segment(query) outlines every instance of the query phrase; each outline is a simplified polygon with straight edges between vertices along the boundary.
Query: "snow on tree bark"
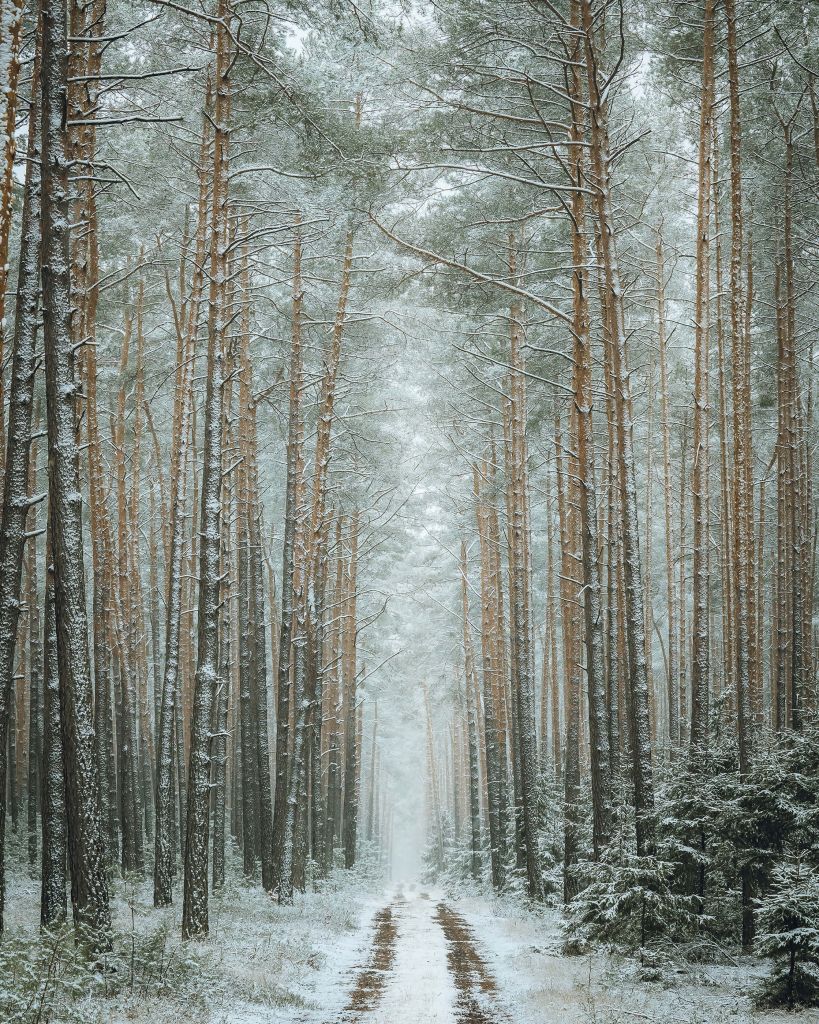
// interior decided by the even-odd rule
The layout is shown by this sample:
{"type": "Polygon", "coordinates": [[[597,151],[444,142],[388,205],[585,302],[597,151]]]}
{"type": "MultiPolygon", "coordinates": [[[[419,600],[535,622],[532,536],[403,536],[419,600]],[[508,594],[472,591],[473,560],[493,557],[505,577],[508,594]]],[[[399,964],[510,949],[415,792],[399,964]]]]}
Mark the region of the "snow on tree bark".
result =
{"type": "MultiPolygon", "coordinates": [[[[33,94],[28,123],[28,146],[22,217],[15,324],[13,337],[8,428],[3,487],[3,504],[0,522],[0,793],[6,793],[6,756],[14,690],[14,670],[27,520],[36,496],[29,494],[32,458],[31,440],[35,381],[37,366],[37,341],[40,283],[40,230],[41,184],[40,160],[41,106],[38,95],[40,76],[40,34],[38,30],[33,80],[33,94]]],[[[2,932],[5,900],[5,798],[0,800],[0,928],[2,932]]]]}
{"type": "MultiPolygon", "coordinates": [[[[211,139],[211,119],[208,115],[204,118],[199,167],[199,191],[193,277],[188,295],[179,295],[179,310],[175,318],[177,345],[176,371],[170,475],[169,534],[166,556],[166,610],[165,657],[158,719],[155,812],[154,906],[167,906],[172,901],[173,835],[174,817],[172,801],[174,769],[181,775],[183,758],[179,756],[180,743],[174,753],[175,725],[180,716],[180,639],[182,619],[183,571],[185,556],[185,483],[189,459],[188,452],[193,413],[192,381],[194,369],[198,315],[203,288],[206,247],[208,180],[206,161],[211,139]]],[[[184,286],[185,258],[183,245],[180,274],[184,286]]]]}
{"type": "MultiPolygon", "coordinates": [[[[300,225],[301,216],[297,214],[293,256],[290,377],[284,534],[282,560],[281,610],[277,688],[275,791],[273,829],[275,884],[281,894],[283,886],[287,896],[290,869],[285,864],[291,757],[290,717],[291,705],[290,698],[292,659],[294,607],[294,561],[296,554],[297,523],[300,516],[299,501],[299,470],[301,457],[297,441],[301,431],[301,382],[302,378],[301,325],[303,290],[301,275],[301,257],[302,247],[300,225]]],[[[289,855],[292,864],[292,851],[289,855]]]]}
{"type": "Polygon", "coordinates": [[[707,0],[704,15],[703,61],[698,170],[697,248],[695,319],[694,450],[692,489],[694,557],[692,575],[693,595],[691,708],[690,739],[692,758],[699,759],[707,746],[709,735],[710,675],[710,606],[709,595],[710,561],[709,443],[710,265],[712,118],[713,114],[714,0],[707,0]]]}
{"type": "Polygon", "coordinates": [[[53,562],[50,529],[46,545],[46,579],[43,647],[44,653],[42,780],[42,849],[41,872],[41,925],[48,928],[61,924],[66,919],[66,862],[67,846],[65,784],[61,724],[53,562]]]}
{"type": "Polygon", "coordinates": [[[468,586],[468,567],[466,542],[461,542],[461,606],[463,622],[465,706],[467,722],[470,841],[470,873],[472,878],[477,880],[480,876],[481,862],[480,850],[481,836],[478,748],[477,712],[476,707],[477,681],[469,615],[468,586]]]}
{"type": "MultiPolygon", "coordinates": [[[[17,145],[17,111],[19,100],[18,88],[21,68],[21,47],[23,31],[24,0],[5,0],[0,6],[0,104],[0,129],[2,133],[2,173],[0,177],[0,365],[5,365],[5,327],[9,272],[9,243],[12,225],[14,190],[14,168],[17,145]]],[[[6,454],[4,417],[0,416],[0,470],[6,454]]],[[[0,409],[5,405],[4,380],[0,374],[0,409]]]]}
{"type": "Polygon", "coordinates": [[[344,861],[346,869],[354,867],[357,851],[358,811],[358,796],[357,779],[360,762],[360,749],[358,741],[356,708],[357,704],[357,616],[359,515],[354,511],[350,524],[350,555],[347,579],[343,646],[342,677],[344,729],[345,742],[344,747],[343,833],[344,861]]]}
{"type": "MultiPolygon", "coordinates": [[[[492,599],[490,542],[488,535],[487,513],[481,485],[482,472],[476,464],[473,468],[473,493],[481,556],[481,630],[487,783],[487,794],[490,840],[490,853],[492,884],[497,890],[503,887],[505,877],[506,835],[506,766],[501,761],[499,744],[495,694],[496,660],[492,634],[495,627],[495,607],[492,599]]],[[[484,461],[483,472],[487,469],[484,461]]]]}
{"type": "MultiPolygon", "coordinates": [[[[531,604],[532,575],[529,548],[528,450],[526,440],[526,396],[522,348],[524,337],[523,310],[514,302],[510,314],[510,360],[511,366],[509,412],[511,443],[508,447],[507,486],[510,491],[511,522],[507,523],[512,563],[510,575],[510,653],[515,666],[516,699],[513,705],[517,714],[518,751],[522,813],[521,828],[529,897],[535,901],[544,898],[538,839],[538,781],[535,718],[533,631],[531,604]]],[[[510,243],[510,277],[517,279],[517,256],[514,237],[510,243]]]]}
{"type": "Polygon", "coordinates": [[[611,192],[607,99],[601,88],[598,44],[592,0],[580,0],[584,44],[590,123],[589,153],[591,177],[594,183],[599,230],[598,260],[600,264],[608,302],[610,338],[607,354],[611,360],[615,397],[616,429],[622,528],[626,628],[629,663],[629,711],[632,751],[632,771],[638,852],[641,856],[653,846],[651,816],[654,800],[646,657],[644,596],[639,545],[639,529],[630,418],[630,387],[626,356],[626,328],[622,286],[617,258],[611,192]]]}
{"type": "Polygon", "coordinates": [[[68,841],[74,923],[80,938],[99,954],[110,946],[110,916],[99,801],[99,780],[95,755],[83,547],[82,501],[79,484],[79,455],[76,440],[77,379],[71,331],[70,215],[69,166],[66,149],[66,96],[68,73],[67,18],[65,0],[42,0],[42,290],[48,431],[49,507],[52,526],[60,701],[66,782],[68,841]]]}
{"type": "MultiPolygon", "coordinates": [[[[595,857],[599,857],[609,838],[611,807],[611,766],[604,672],[604,646],[601,584],[599,567],[593,422],[592,363],[588,276],[589,254],[585,230],[585,163],[583,147],[585,128],[579,37],[575,37],[569,81],[572,115],[569,164],[577,189],[572,195],[572,216],[574,380],[577,432],[578,489],[582,560],[591,779],[593,814],[593,844],[595,857]]],[[[573,21],[577,25],[579,12],[574,4],[573,21]]]]}
{"type": "Polygon", "coordinates": [[[228,237],[227,210],[230,97],[230,49],[229,22],[233,14],[227,0],[220,0],[215,42],[213,168],[211,203],[208,315],[207,376],[201,490],[197,659],[194,685],[188,774],[182,933],[184,938],[204,937],[208,932],[208,867],[209,851],[212,708],[219,683],[219,603],[220,599],[222,448],[226,314],[225,299],[228,237]]]}

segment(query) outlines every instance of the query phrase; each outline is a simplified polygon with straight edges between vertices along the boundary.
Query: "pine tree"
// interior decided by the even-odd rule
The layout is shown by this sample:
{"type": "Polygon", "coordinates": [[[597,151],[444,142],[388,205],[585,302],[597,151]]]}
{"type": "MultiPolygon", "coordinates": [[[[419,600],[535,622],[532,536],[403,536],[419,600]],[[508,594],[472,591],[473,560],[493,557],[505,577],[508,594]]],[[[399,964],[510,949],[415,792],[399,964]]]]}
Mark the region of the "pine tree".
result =
{"type": "Polygon", "coordinates": [[[71,266],[69,250],[69,165],[66,148],[65,96],[68,77],[68,28],[64,1],[43,0],[41,7],[42,27],[42,285],[49,465],[49,511],[53,552],[57,657],[67,802],[68,844],[74,924],[82,940],[100,953],[108,947],[111,923],[99,802],[99,781],[93,742],[91,686],[83,552],[83,534],[76,416],[77,378],[71,332],[71,266]]]}
{"type": "Polygon", "coordinates": [[[797,861],[782,864],[775,869],[771,889],[756,902],[758,933],[756,943],[757,952],[773,961],[773,969],[758,997],[765,1005],[794,1007],[819,1005],[819,879],[807,864],[797,861]]]}

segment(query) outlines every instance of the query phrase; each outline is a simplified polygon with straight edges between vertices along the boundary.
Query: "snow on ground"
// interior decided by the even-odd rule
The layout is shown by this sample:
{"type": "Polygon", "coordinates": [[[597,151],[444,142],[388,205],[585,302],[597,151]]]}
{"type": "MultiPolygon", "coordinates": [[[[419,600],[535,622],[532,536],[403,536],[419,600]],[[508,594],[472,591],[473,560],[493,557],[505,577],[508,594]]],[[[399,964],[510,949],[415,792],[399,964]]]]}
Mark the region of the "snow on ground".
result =
{"type": "Polygon", "coordinates": [[[681,957],[677,966],[668,967],[659,973],[659,980],[645,980],[637,963],[598,952],[576,958],[562,955],[559,916],[554,910],[535,915],[518,905],[502,899],[471,897],[451,900],[451,905],[471,924],[507,1005],[513,1005],[520,1024],[641,1024],[772,1024],[785,1021],[818,1024],[819,1014],[811,1010],[795,1016],[784,1011],[755,1011],[751,997],[765,969],[756,959],[744,958],[734,966],[684,965],[681,957]]]}
{"type": "MultiPolygon", "coordinates": [[[[355,967],[366,954],[372,917],[385,901],[385,893],[377,888],[371,891],[340,884],[338,888],[331,886],[319,893],[310,893],[297,897],[293,906],[280,908],[268,902],[272,912],[260,919],[258,909],[248,908],[246,917],[230,912],[224,931],[213,935],[214,942],[228,951],[219,966],[228,982],[244,994],[241,1000],[232,1000],[227,1011],[216,1018],[222,1024],[278,1024],[282,1022],[303,1022],[331,1018],[341,1011],[355,967]],[[252,941],[245,940],[245,929],[252,930],[252,941]]],[[[261,892],[253,891],[254,900],[263,899],[261,892]]]]}
{"type": "Polygon", "coordinates": [[[283,1022],[331,1020],[343,1005],[353,970],[369,947],[371,918],[389,897],[379,884],[339,873],[319,891],[297,897],[292,907],[278,907],[260,888],[232,879],[210,905],[210,937],[206,942],[181,942],[181,893],[175,892],[179,903],[162,911],[152,907],[152,883],[116,884],[112,902],[115,942],[114,961],[107,977],[91,972],[74,957],[70,933],[49,943],[39,940],[39,882],[13,870],[7,892],[7,930],[0,948],[0,1022],[29,1022],[32,1008],[42,1002],[47,1011],[41,1018],[55,1024],[235,1024],[279,1024],[283,1022]]]}
{"type": "Polygon", "coordinates": [[[728,966],[667,966],[649,981],[636,963],[599,952],[580,957],[562,956],[558,914],[554,910],[535,915],[514,901],[487,896],[460,896],[414,885],[385,886],[340,871],[319,890],[298,897],[292,907],[278,907],[259,888],[233,879],[211,903],[211,936],[207,942],[180,942],[180,906],[158,911],[151,906],[151,883],[116,884],[113,905],[115,948],[109,972],[95,972],[73,953],[71,934],[45,941],[37,933],[39,884],[19,870],[11,874],[7,896],[7,931],[0,946],[0,1021],[21,1024],[37,1019],[55,1024],[287,1024],[452,1024],[459,1019],[496,1020],[494,1012],[472,1018],[463,1017],[463,993],[457,990],[438,908],[445,905],[463,920],[496,993],[497,1011],[517,1024],[774,1024],[786,1021],[819,1022],[819,1014],[806,1011],[800,1016],[752,1010],[752,994],[765,968],[758,961],[744,958],[728,966]],[[373,972],[378,916],[388,912],[392,925],[387,970],[373,972]],[[352,993],[364,975],[372,998],[357,1006],[352,993]]]}
{"type": "Polygon", "coordinates": [[[456,993],[452,979],[447,967],[447,949],[442,930],[433,919],[439,895],[436,891],[407,886],[399,889],[396,899],[398,932],[395,962],[381,1002],[366,1019],[371,1024],[451,1024],[456,993]]]}

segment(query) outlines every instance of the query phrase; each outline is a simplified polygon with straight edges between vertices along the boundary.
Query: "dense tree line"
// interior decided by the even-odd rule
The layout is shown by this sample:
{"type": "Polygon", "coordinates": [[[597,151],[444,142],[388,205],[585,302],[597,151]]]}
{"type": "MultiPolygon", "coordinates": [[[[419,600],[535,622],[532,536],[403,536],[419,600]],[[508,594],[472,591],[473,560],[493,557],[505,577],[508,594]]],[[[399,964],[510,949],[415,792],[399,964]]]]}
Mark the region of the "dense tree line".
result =
{"type": "Polygon", "coordinates": [[[66,919],[68,890],[77,934],[103,955],[110,935],[109,890],[117,877],[152,877],[156,907],[181,899],[184,936],[208,934],[208,894],[223,887],[232,857],[279,902],[367,852],[389,860],[407,777],[376,698],[392,682],[422,721],[429,869],[565,905],[573,940],[604,939],[634,946],[716,937],[790,961],[779,980],[788,1002],[810,999],[819,940],[790,940],[819,926],[788,906],[789,889],[805,888],[804,908],[815,905],[817,780],[814,445],[815,244],[819,172],[819,48],[815,13],[804,4],[729,0],[466,2],[414,5],[177,3],[172,0],[1,0],[3,153],[0,187],[0,375],[3,493],[0,554],[0,869],[8,866],[9,831],[25,834],[28,865],[42,877],[42,925],[66,919]],[[409,535],[398,527],[421,482],[404,480],[391,444],[387,395],[421,403],[408,382],[384,380],[416,351],[430,362],[423,385],[437,438],[434,486],[445,498],[428,523],[446,579],[436,600],[447,616],[414,627],[424,650],[398,652],[390,579],[409,535]]]}
{"type": "MultiPolygon", "coordinates": [[[[155,906],[182,898],[184,935],[208,933],[208,892],[224,885],[227,842],[240,849],[244,873],[283,901],[332,868],[338,854],[348,869],[357,861],[359,802],[369,800],[368,837],[389,842],[385,797],[372,771],[362,788],[362,704],[357,640],[369,613],[358,602],[373,522],[383,513],[357,446],[359,439],[338,420],[356,407],[367,373],[356,373],[348,305],[356,259],[356,218],[347,211],[327,213],[334,189],[261,193],[241,182],[278,170],[248,158],[253,139],[233,126],[277,103],[294,165],[309,160],[311,112],[283,94],[261,48],[262,20],[241,23],[230,5],[177,16],[154,6],[57,3],[3,6],[8,137],[4,215],[6,248],[15,229],[12,207],[20,201],[16,315],[10,340],[2,534],[2,820],[28,831],[28,861],[43,874],[42,922],[51,927],[65,919],[68,884],[75,926],[93,948],[104,953],[110,930],[109,892],[112,874],[153,874],[155,906]],[[139,215],[161,146],[174,150],[173,211],[157,230],[139,215]],[[286,466],[281,520],[263,514],[271,445],[258,426],[283,436],[286,466]],[[149,136],[140,180],[118,156],[131,131],[161,132],[173,126],[159,142],[149,136]],[[164,19],[189,40],[180,50],[194,67],[171,65],[156,24],[164,19]],[[189,88],[201,90],[184,115],[163,112],[189,88]],[[120,185],[140,204],[122,212],[120,185]],[[22,118],[24,151],[13,150],[22,118]],[[289,345],[275,338],[288,325],[289,345]]],[[[355,130],[361,103],[354,94],[322,127],[323,137],[355,130]]]]}
{"type": "MultiPolygon", "coordinates": [[[[430,864],[443,871],[447,841],[457,864],[501,888],[519,874],[531,899],[551,888],[567,906],[574,933],[642,944],[711,935],[753,946],[757,923],[780,893],[777,871],[796,862],[807,879],[815,869],[813,830],[816,684],[814,604],[816,509],[812,483],[813,333],[811,234],[816,214],[815,25],[799,4],[760,12],[751,4],[660,4],[634,11],[580,1],[564,5],[506,5],[502,19],[490,5],[447,5],[441,47],[425,50],[416,81],[447,130],[445,145],[414,159],[461,178],[468,197],[441,204],[447,228],[384,230],[401,249],[426,263],[446,289],[470,284],[459,422],[451,434],[464,483],[459,498],[462,649],[456,660],[455,719],[432,767],[430,864]],[[804,786],[784,783],[796,749],[805,760],[804,786]],[[788,795],[765,807],[771,771],[788,795]],[[660,98],[667,105],[658,115],[645,108],[660,98]],[[465,834],[473,852],[458,861],[465,834]],[[533,693],[537,641],[541,666],[533,693]],[[532,589],[542,594],[536,621],[532,589]]],[[[816,959],[815,935],[799,952],[807,965],[816,959]]]]}

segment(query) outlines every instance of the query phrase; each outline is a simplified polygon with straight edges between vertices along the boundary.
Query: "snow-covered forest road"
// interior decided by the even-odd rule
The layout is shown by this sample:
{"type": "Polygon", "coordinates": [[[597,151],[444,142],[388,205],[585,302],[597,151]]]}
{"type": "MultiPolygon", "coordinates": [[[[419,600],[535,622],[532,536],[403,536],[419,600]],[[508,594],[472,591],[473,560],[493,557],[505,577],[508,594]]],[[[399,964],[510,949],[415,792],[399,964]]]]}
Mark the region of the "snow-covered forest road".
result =
{"type": "Polygon", "coordinates": [[[508,1019],[499,997],[498,985],[479,948],[470,925],[446,902],[425,891],[406,893],[403,886],[398,888],[393,898],[375,915],[372,945],[359,969],[340,1021],[365,1023],[425,1021],[434,1024],[456,1022],[463,1024],[488,1024],[508,1019]]]}
{"type": "MultiPolygon", "coordinates": [[[[750,993],[756,979],[752,962],[747,958],[727,966],[685,967],[682,960],[676,975],[667,972],[664,984],[646,984],[652,971],[597,951],[581,956],[566,956],[557,913],[532,914],[514,903],[477,895],[461,896],[425,885],[404,882],[373,896],[355,935],[327,948],[325,965],[332,977],[320,969],[313,992],[323,1008],[287,1019],[295,1024],[535,1024],[611,1024],[626,1021],[648,1021],[660,1024],[770,1024],[789,1019],[785,1011],[760,1012],[752,1008],[750,993]]],[[[253,1018],[252,1024],[278,1024],[283,1019],[274,1012],[272,1016],[253,1018]]],[[[229,1024],[246,1024],[242,1017],[229,1024]]]]}

